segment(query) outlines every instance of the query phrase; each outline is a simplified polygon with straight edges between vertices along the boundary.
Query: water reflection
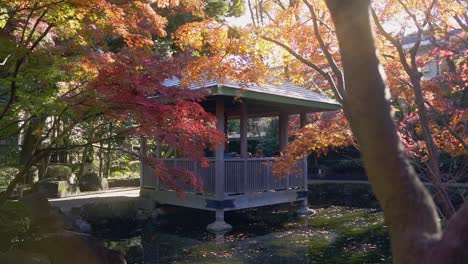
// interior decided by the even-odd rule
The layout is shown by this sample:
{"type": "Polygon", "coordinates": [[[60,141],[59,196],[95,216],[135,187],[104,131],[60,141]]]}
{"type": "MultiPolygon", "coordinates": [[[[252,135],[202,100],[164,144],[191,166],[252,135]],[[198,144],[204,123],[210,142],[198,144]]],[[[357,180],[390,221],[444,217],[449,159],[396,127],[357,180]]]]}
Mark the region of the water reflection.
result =
{"type": "Polygon", "coordinates": [[[309,230],[307,223],[307,218],[301,218],[294,222],[284,222],[284,225],[289,227],[282,231],[272,232],[268,234],[256,235],[244,227],[240,227],[224,234],[211,234],[207,232],[200,232],[198,236],[189,237],[178,234],[169,233],[164,230],[170,229],[150,223],[145,226],[140,236],[133,238],[116,241],[108,241],[108,246],[121,251],[126,254],[128,263],[170,263],[293,263],[309,263],[308,252],[309,238],[319,236],[323,239],[331,238],[331,234],[309,230]],[[127,249],[141,245],[142,249],[141,256],[132,256],[127,249]]]}

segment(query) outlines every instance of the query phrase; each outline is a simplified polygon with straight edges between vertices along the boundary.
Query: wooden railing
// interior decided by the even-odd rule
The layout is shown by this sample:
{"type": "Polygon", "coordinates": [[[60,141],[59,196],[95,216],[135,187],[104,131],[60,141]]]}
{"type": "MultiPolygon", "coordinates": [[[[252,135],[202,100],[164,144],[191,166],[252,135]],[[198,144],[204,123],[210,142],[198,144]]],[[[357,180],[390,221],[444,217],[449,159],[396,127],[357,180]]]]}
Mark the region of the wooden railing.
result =
{"type": "MultiPolygon", "coordinates": [[[[232,158],[224,160],[225,181],[224,190],[226,194],[238,194],[256,192],[261,192],[275,190],[279,190],[304,186],[304,182],[303,163],[297,164],[298,168],[291,170],[296,172],[285,176],[274,175],[272,169],[272,163],[275,158],[252,158],[246,159],[232,158]]],[[[203,194],[214,194],[216,181],[215,176],[215,159],[209,159],[209,167],[203,167],[197,163],[187,159],[164,159],[165,165],[169,168],[179,168],[188,170],[194,172],[201,177],[203,184],[203,194]]],[[[143,187],[150,187],[162,190],[169,190],[163,183],[159,184],[158,180],[147,166],[144,166],[143,171],[144,175],[142,183],[143,187]]],[[[180,185],[184,186],[184,191],[189,192],[198,192],[193,186],[185,185],[178,179],[180,185]]]]}
{"type": "Polygon", "coordinates": [[[286,176],[273,175],[272,164],[275,158],[261,158],[239,159],[225,159],[225,192],[231,194],[239,193],[258,192],[273,190],[285,189],[295,187],[300,187],[304,186],[304,180],[302,170],[297,170],[297,173],[293,173],[286,176]]]}

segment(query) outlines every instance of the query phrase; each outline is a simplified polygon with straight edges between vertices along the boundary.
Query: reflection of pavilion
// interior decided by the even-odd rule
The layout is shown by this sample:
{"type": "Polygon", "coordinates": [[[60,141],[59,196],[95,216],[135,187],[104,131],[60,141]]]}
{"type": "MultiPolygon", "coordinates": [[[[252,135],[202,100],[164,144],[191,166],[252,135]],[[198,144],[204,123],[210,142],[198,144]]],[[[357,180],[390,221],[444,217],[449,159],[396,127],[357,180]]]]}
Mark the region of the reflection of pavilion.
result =
{"type": "MultiPolygon", "coordinates": [[[[216,212],[216,221],[207,228],[214,231],[230,229],[229,225],[224,222],[224,211],[269,205],[290,202],[302,201],[305,209],[307,205],[307,170],[305,162],[299,165],[303,169],[284,177],[274,176],[271,168],[272,158],[248,158],[247,147],[247,118],[254,117],[279,116],[279,149],[284,149],[288,140],[288,117],[292,114],[301,114],[301,125],[305,125],[305,113],[335,110],[341,108],[337,102],[328,98],[301,87],[287,83],[277,85],[253,86],[241,87],[235,84],[224,84],[210,83],[202,86],[210,91],[209,96],[201,103],[205,110],[217,116],[217,129],[226,134],[226,119],[240,119],[240,158],[225,158],[225,145],[219,145],[215,152],[215,157],[210,159],[208,167],[203,167],[187,159],[165,159],[166,164],[170,167],[184,168],[198,173],[203,180],[204,192],[199,194],[189,185],[185,190],[185,198],[181,199],[177,197],[176,193],[160,183],[149,168],[143,164],[142,168],[141,197],[152,199],[160,203],[214,211],[216,212]]],[[[169,80],[165,83],[169,86],[174,86],[178,84],[178,80],[169,80]]]]}
{"type": "Polygon", "coordinates": [[[153,264],[178,262],[179,259],[184,263],[274,263],[289,264],[309,263],[309,243],[314,243],[314,241],[310,241],[303,236],[306,234],[316,239],[325,240],[331,240],[330,236],[321,232],[307,232],[307,220],[299,228],[264,234],[245,237],[239,239],[231,238],[226,239],[223,234],[219,235],[212,239],[206,240],[206,238],[200,240],[195,237],[188,237],[167,233],[163,231],[155,229],[153,225],[148,225],[144,230],[139,242],[143,249],[144,263],[153,264]]]}

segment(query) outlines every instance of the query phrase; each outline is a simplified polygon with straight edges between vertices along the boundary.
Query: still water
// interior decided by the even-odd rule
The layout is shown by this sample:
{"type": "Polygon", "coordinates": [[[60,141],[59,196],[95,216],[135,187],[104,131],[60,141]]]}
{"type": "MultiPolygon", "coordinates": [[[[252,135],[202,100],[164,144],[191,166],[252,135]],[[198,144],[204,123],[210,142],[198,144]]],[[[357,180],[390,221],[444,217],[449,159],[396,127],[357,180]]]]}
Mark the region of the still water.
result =
{"type": "Polygon", "coordinates": [[[274,206],[226,213],[226,221],[233,225],[233,230],[224,234],[212,234],[204,229],[213,219],[213,213],[203,211],[178,208],[170,208],[170,212],[160,217],[157,223],[147,223],[141,228],[136,229],[131,235],[125,234],[119,234],[119,230],[114,230],[110,233],[103,236],[108,247],[124,253],[129,263],[295,263],[389,263],[385,234],[376,240],[371,238],[375,230],[368,228],[381,227],[380,213],[370,210],[334,207],[318,209],[318,215],[307,217],[299,217],[294,213],[297,208],[289,206],[274,206]],[[356,231],[365,230],[356,241],[354,237],[343,237],[351,229],[354,235],[356,231]]]}

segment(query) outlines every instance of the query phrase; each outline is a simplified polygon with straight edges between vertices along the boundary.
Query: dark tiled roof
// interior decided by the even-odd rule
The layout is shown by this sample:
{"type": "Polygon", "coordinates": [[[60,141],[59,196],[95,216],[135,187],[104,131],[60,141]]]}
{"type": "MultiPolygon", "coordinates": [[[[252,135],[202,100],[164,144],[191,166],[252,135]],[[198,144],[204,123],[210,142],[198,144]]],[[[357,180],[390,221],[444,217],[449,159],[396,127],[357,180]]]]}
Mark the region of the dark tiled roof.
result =
{"type": "MultiPolygon", "coordinates": [[[[202,84],[190,86],[189,89],[195,89],[215,87],[225,87],[233,89],[239,90],[239,96],[243,97],[242,96],[242,92],[252,92],[260,94],[269,95],[290,99],[294,99],[304,101],[322,103],[332,105],[339,107],[340,105],[338,102],[326,96],[317,93],[303,87],[292,84],[288,82],[283,81],[279,81],[274,84],[266,84],[261,86],[255,85],[250,85],[242,86],[233,82],[224,83],[210,82],[206,82],[202,84]]],[[[178,86],[180,83],[179,79],[175,78],[167,79],[162,83],[167,87],[178,86]]],[[[222,94],[222,92],[215,92],[215,94],[222,94]]]]}

